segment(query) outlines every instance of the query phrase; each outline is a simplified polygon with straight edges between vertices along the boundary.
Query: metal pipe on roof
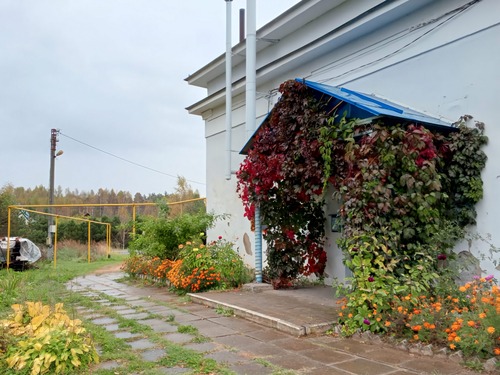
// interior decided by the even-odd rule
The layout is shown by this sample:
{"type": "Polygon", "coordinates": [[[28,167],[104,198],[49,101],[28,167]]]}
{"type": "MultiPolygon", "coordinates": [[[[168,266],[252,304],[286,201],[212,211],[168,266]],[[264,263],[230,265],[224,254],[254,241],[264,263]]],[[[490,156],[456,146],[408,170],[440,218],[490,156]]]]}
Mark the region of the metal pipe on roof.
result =
{"type": "Polygon", "coordinates": [[[245,37],[245,9],[241,8],[239,11],[239,41],[240,43],[244,41],[245,37]]]}
{"type": "MultiPolygon", "coordinates": [[[[256,0],[247,0],[247,27],[246,50],[246,142],[250,139],[255,131],[256,127],[256,0]]],[[[257,204],[255,211],[255,274],[257,283],[262,283],[262,229],[260,219],[260,208],[257,204]]]]}
{"type": "Polygon", "coordinates": [[[225,116],[226,131],[225,135],[226,155],[226,172],[225,176],[226,180],[231,180],[231,158],[232,124],[232,42],[231,35],[232,23],[231,14],[232,8],[231,6],[232,0],[226,0],[226,59],[225,63],[226,71],[226,107],[225,116]]]}
{"type": "Polygon", "coordinates": [[[246,140],[250,139],[255,130],[256,118],[256,0],[247,0],[247,27],[246,50],[246,140]]]}

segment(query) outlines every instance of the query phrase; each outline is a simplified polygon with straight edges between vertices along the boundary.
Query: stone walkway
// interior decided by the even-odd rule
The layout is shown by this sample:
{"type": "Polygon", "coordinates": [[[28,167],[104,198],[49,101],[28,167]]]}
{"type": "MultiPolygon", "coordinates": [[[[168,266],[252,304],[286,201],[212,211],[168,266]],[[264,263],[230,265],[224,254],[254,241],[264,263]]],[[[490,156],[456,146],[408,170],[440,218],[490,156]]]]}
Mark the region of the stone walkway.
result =
{"type": "MultiPolygon", "coordinates": [[[[68,285],[69,290],[89,296],[106,305],[121,316],[133,320],[140,325],[149,327],[167,341],[196,351],[225,365],[236,374],[260,374],[405,375],[427,374],[432,375],[472,375],[477,373],[469,371],[445,355],[423,356],[386,346],[380,341],[365,340],[361,337],[354,339],[345,339],[324,335],[310,335],[298,337],[236,316],[226,316],[216,313],[232,312],[227,309],[215,309],[194,303],[169,292],[164,288],[133,286],[118,282],[125,274],[119,273],[98,274],[73,279],[68,285]],[[199,333],[179,332],[179,326],[195,327],[199,333]],[[112,297],[111,301],[102,295],[112,297]]],[[[98,314],[94,311],[82,307],[77,309],[83,317],[113,333],[116,338],[124,340],[142,360],[154,363],[154,374],[171,374],[194,373],[192,369],[184,367],[170,367],[161,365],[162,359],[168,358],[168,349],[127,327],[121,328],[116,319],[98,314]]],[[[140,374],[145,372],[126,372],[119,361],[107,361],[98,365],[91,374],[103,369],[114,370],[109,374],[140,374]]],[[[272,298],[266,304],[273,305],[272,298]]]]}

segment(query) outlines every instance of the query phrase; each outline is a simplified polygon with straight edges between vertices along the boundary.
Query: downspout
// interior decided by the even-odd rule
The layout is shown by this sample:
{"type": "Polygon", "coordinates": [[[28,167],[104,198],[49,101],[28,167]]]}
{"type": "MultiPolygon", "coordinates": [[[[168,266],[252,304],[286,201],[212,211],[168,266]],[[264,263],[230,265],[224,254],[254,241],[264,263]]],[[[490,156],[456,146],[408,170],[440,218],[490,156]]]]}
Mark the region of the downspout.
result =
{"type": "Polygon", "coordinates": [[[225,135],[226,155],[226,172],[225,176],[226,180],[231,180],[231,151],[232,129],[232,48],[231,31],[232,27],[231,16],[231,4],[232,0],[226,0],[226,53],[225,57],[226,77],[226,115],[225,119],[226,131],[225,135]]]}
{"type": "MultiPolygon", "coordinates": [[[[249,140],[255,131],[256,127],[256,0],[247,0],[247,27],[246,50],[246,139],[249,140]]],[[[256,204],[255,213],[255,274],[257,283],[262,283],[262,229],[260,219],[260,207],[256,204]]]]}

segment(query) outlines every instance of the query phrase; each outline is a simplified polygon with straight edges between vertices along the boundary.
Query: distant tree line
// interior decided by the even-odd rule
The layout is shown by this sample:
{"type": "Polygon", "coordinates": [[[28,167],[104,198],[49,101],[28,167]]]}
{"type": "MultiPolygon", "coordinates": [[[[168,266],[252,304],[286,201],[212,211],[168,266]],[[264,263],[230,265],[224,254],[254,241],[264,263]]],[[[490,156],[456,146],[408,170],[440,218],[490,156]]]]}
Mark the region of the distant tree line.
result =
{"type": "MultiPolygon", "coordinates": [[[[153,193],[145,195],[138,193],[132,196],[131,192],[110,190],[101,188],[96,191],[92,190],[90,192],[57,188],[54,194],[54,204],[100,204],[157,203],[151,206],[136,206],[136,221],[139,223],[147,218],[169,215],[167,216],[174,217],[183,213],[194,214],[205,212],[205,203],[201,200],[186,204],[168,206],[168,203],[178,202],[192,199],[200,198],[199,192],[192,189],[184,177],[178,177],[177,184],[174,193],[153,193]]],[[[66,216],[79,217],[112,224],[112,240],[114,247],[127,247],[132,227],[132,208],[123,206],[97,206],[95,207],[69,207],[55,208],[54,213],[66,216]]],[[[7,235],[8,205],[29,205],[48,204],[49,198],[49,189],[41,185],[34,188],[14,187],[10,183],[0,188],[0,238],[7,235]]],[[[48,216],[15,210],[11,211],[11,236],[20,236],[28,238],[40,245],[45,243],[47,235],[48,221],[48,216]]],[[[74,240],[83,243],[87,242],[87,222],[65,219],[60,219],[58,223],[58,240],[74,240]]],[[[91,222],[91,240],[97,242],[106,240],[106,226],[91,222]]],[[[46,208],[36,210],[48,212],[46,208]]]]}

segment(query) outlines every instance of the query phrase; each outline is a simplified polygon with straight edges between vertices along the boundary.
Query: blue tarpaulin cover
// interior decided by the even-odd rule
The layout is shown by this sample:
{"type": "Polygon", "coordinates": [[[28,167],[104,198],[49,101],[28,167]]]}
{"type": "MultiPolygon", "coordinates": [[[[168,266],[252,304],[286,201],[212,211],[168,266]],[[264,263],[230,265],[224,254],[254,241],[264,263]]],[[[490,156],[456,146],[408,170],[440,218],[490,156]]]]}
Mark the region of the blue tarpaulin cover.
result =
{"type": "Polygon", "coordinates": [[[332,97],[343,102],[344,106],[340,106],[336,113],[343,114],[347,109],[347,117],[362,119],[377,116],[385,116],[431,126],[448,128],[453,127],[451,123],[428,115],[375,96],[352,90],[343,87],[331,86],[301,79],[296,80],[317,91],[332,97]]]}
{"type": "MultiPolygon", "coordinates": [[[[296,81],[304,84],[316,92],[319,97],[327,96],[331,98],[329,101],[327,110],[335,111],[337,115],[361,120],[376,117],[383,117],[398,121],[414,123],[438,130],[447,132],[456,130],[452,123],[417,111],[376,96],[348,89],[344,87],[333,86],[297,78],[296,81]]],[[[248,150],[252,145],[255,134],[259,130],[258,128],[252,137],[248,141],[240,152],[240,154],[246,154],[248,150]]],[[[267,121],[270,114],[268,114],[259,127],[267,121]]]]}

